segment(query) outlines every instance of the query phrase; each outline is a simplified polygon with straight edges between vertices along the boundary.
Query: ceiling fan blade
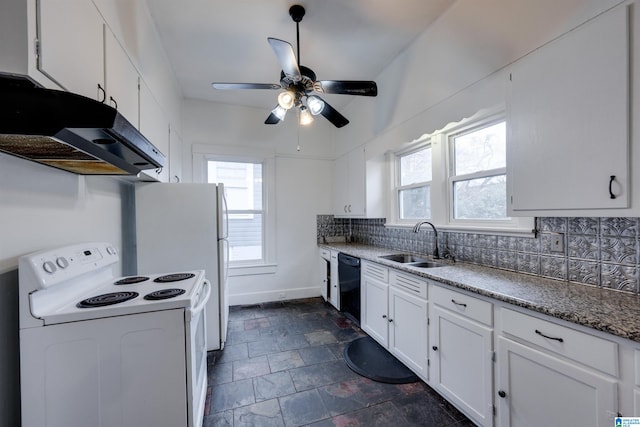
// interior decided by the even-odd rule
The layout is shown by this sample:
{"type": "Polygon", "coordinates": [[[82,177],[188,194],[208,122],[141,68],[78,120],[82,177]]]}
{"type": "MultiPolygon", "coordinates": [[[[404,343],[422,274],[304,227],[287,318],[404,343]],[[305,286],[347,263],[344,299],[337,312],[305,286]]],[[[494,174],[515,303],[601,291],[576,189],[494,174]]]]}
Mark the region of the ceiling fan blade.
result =
{"type": "Polygon", "coordinates": [[[289,43],[279,39],[269,37],[268,41],[275,53],[281,66],[282,70],[286,76],[290,77],[293,81],[298,81],[301,79],[301,75],[297,60],[292,45],[289,43]]]}
{"type": "Polygon", "coordinates": [[[359,81],[337,80],[323,80],[315,82],[314,89],[318,92],[322,93],[355,95],[366,96],[370,96],[374,97],[377,96],[377,84],[373,81],[359,81]]]}
{"type": "Polygon", "coordinates": [[[224,83],[214,82],[212,84],[213,88],[223,90],[249,89],[267,89],[276,90],[281,89],[281,85],[277,84],[248,83],[224,83]]]}
{"type": "MultiPolygon", "coordinates": [[[[338,128],[340,128],[348,124],[349,120],[336,110],[324,100],[321,101],[324,102],[324,107],[320,113],[323,116],[338,128]]],[[[317,95],[316,97],[320,99],[317,95]]]]}

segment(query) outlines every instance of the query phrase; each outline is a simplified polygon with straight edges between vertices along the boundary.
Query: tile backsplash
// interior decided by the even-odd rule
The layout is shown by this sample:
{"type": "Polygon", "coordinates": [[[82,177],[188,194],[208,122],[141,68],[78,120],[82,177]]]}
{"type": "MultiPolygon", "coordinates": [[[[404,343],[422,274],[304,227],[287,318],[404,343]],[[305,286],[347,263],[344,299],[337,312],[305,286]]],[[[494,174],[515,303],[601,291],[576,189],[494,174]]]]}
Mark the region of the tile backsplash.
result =
{"type": "MultiPolygon", "coordinates": [[[[633,293],[640,293],[638,273],[640,265],[640,218],[548,217],[536,219],[537,237],[520,237],[438,230],[438,244],[441,255],[453,256],[456,260],[560,280],[615,289],[633,293]],[[560,242],[561,251],[554,251],[556,239],[560,242]]],[[[418,234],[407,228],[385,227],[385,219],[350,219],[336,218],[332,215],[317,215],[317,238],[320,243],[323,237],[350,236],[352,242],[378,246],[396,250],[432,254],[434,250],[433,233],[429,226],[424,226],[418,234]]]]}

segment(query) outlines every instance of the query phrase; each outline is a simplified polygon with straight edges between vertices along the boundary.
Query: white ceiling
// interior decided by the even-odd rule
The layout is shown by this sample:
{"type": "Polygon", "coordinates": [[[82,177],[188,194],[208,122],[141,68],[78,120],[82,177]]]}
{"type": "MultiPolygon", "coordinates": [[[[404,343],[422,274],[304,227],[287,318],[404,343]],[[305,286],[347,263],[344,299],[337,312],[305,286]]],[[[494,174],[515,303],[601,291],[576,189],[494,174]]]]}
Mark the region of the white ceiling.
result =
{"type": "MultiPolygon", "coordinates": [[[[253,90],[225,91],[212,89],[211,82],[279,83],[280,67],[266,37],[273,37],[288,41],[296,48],[296,26],[288,13],[290,5],[299,4],[305,7],[306,13],[300,25],[300,63],[314,70],[319,80],[373,80],[407,46],[448,8],[456,0],[199,0],[146,0],[184,96],[216,102],[272,109],[275,104],[277,92],[269,90],[253,90]]],[[[344,106],[353,97],[346,95],[325,95],[324,99],[337,108],[344,106]]]]}

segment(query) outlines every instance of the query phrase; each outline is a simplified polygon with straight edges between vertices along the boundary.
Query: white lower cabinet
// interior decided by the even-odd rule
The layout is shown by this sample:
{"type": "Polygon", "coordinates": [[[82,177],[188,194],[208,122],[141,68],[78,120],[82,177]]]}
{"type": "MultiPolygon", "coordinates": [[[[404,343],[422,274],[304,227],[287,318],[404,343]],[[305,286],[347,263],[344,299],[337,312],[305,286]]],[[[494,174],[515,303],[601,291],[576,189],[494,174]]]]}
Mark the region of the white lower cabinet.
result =
{"type": "Polygon", "coordinates": [[[557,426],[583,426],[604,427],[613,426],[615,416],[640,416],[640,350],[635,343],[500,302],[491,300],[415,275],[363,260],[361,284],[361,328],[479,426],[522,427],[557,426]]]}
{"type": "Polygon", "coordinates": [[[493,349],[492,304],[455,291],[448,290],[436,285],[429,285],[430,308],[430,336],[430,385],[480,426],[493,426],[493,349]]]}
{"type": "Polygon", "coordinates": [[[361,281],[361,325],[362,329],[384,347],[388,347],[388,284],[383,282],[378,279],[367,276],[363,274],[361,281]]]}
{"type": "Polygon", "coordinates": [[[611,426],[618,411],[618,379],[613,375],[608,375],[603,372],[616,367],[618,359],[617,344],[600,338],[531,316],[502,308],[501,315],[506,330],[497,340],[497,368],[496,383],[497,425],[506,427],[533,426],[611,426]],[[592,355],[597,355],[597,361],[592,360],[592,355]],[[509,335],[516,330],[518,335],[509,335]]]}
{"type": "Polygon", "coordinates": [[[340,310],[341,306],[339,289],[338,256],[339,252],[332,250],[330,253],[330,286],[328,300],[336,309],[340,310]]]}
{"type": "Polygon", "coordinates": [[[427,379],[427,371],[428,355],[427,348],[428,340],[426,286],[426,281],[405,274],[399,273],[376,264],[363,261],[362,266],[361,295],[361,328],[414,372],[425,380],[427,379]]]}
{"type": "Polygon", "coordinates": [[[392,285],[389,289],[389,351],[419,376],[426,380],[428,372],[428,364],[427,340],[428,336],[427,315],[427,301],[397,289],[392,285]]]}
{"type": "Polygon", "coordinates": [[[640,416],[640,350],[635,348],[634,355],[634,376],[635,378],[633,392],[632,390],[633,398],[633,416],[640,416]]]}

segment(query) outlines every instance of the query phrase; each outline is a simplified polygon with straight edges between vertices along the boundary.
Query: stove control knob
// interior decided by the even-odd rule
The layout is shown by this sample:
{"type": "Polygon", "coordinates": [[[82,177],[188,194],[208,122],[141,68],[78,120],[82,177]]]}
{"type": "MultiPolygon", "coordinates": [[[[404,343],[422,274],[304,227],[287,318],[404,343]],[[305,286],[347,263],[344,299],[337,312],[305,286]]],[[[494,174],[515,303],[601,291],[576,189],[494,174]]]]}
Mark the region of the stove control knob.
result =
{"type": "Polygon", "coordinates": [[[57,270],[56,266],[53,262],[49,261],[45,261],[47,262],[44,262],[43,267],[44,271],[50,274],[52,274],[57,270]]]}
{"type": "Polygon", "coordinates": [[[64,257],[58,257],[56,260],[56,265],[62,269],[68,268],[69,264],[68,260],[64,257]]]}
{"type": "Polygon", "coordinates": [[[112,255],[116,255],[117,254],[117,250],[113,247],[109,246],[106,249],[108,254],[112,255]]]}

